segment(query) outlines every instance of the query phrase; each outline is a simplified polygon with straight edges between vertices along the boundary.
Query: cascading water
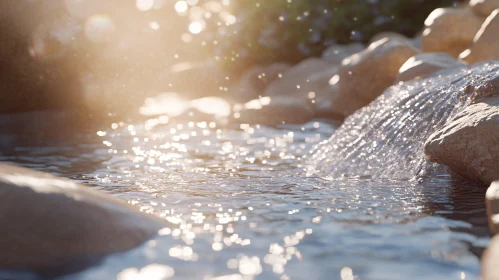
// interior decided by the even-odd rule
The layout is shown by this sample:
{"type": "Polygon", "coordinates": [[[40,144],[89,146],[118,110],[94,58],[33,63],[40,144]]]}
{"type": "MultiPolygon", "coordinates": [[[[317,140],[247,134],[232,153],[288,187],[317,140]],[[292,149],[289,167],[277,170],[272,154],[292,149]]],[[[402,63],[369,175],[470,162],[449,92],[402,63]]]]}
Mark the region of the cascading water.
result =
{"type": "Polygon", "coordinates": [[[345,177],[404,179],[409,179],[437,166],[425,160],[423,149],[425,140],[438,128],[475,98],[477,94],[477,89],[486,86],[486,82],[499,76],[499,63],[488,63],[471,68],[453,71],[430,79],[393,86],[375,101],[346,119],[342,126],[335,132],[331,138],[323,142],[311,151],[307,159],[308,173],[330,179],[345,177]]]}

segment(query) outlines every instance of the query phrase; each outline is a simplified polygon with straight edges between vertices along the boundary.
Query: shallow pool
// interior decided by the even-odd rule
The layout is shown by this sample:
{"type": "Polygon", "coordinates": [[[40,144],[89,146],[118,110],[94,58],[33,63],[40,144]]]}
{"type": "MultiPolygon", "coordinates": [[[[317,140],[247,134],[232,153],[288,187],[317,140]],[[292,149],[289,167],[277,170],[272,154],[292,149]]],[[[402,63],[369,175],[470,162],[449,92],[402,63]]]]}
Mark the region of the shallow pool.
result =
{"type": "Polygon", "coordinates": [[[479,279],[479,259],[489,240],[484,203],[484,189],[471,183],[451,179],[447,174],[432,174],[414,181],[347,179],[328,181],[315,177],[307,177],[304,164],[299,158],[305,154],[316,144],[328,138],[335,131],[335,124],[318,120],[304,125],[285,125],[275,128],[248,126],[219,128],[215,123],[193,123],[173,124],[164,117],[133,125],[120,123],[98,133],[97,140],[80,141],[78,145],[39,148],[23,147],[2,155],[0,159],[71,178],[93,188],[104,191],[138,206],[142,211],[153,212],[164,217],[170,223],[156,238],[130,252],[110,256],[101,265],[62,279],[163,279],[150,277],[174,275],[173,279],[437,279],[479,279]]]}

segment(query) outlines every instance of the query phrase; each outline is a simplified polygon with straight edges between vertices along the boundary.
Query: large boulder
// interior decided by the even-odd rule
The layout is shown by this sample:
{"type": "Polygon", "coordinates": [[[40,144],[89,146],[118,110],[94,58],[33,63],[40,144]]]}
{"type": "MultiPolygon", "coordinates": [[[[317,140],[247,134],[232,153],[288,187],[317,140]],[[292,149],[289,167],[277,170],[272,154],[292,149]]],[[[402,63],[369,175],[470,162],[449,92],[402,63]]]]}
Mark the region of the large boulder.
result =
{"type": "Polygon", "coordinates": [[[469,4],[477,15],[485,17],[489,16],[495,9],[499,9],[499,0],[470,0],[469,4]]]}
{"type": "Polygon", "coordinates": [[[491,13],[489,17],[487,18],[474,38],[473,43],[470,49],[463,52],[459,57],[471,64],[481,61],[486,61],[495,59],[499,59],[499,45],[497,40],[497,36],[499,33],[499,8],[491,13]]]}
{"type": "Polygon", "coordinates": [[[142,213],[133,207],[116,199],[109,195],[92,190],[68,180],[62,179],[49,174],[6,164],[0,164],[0,197],[2,201],[0,208],[0,226],[2,230],[2,238],[0,238],[0,265],[1,269],[26,270],[44,274],[55,274],[68,273],[84,268],[107,254],[129,250],[139,245],[155,235],[164,225],[163,221],[152,215],[142,213]]]}
{"type": "Polygon", "coordinates": [[[422,47],[424,52],[444,52],[456,57],[471,45],[476,34],[480,28],[484,19],[474,14],[470,9],[456,8],[440,8],[433,11],[428,17],[425,22],[426,27],[423,33],[422,40],[422,47]]]}
{"type": "Polygon", "coordinates": [[[408,81],[416,79],[423,79],[428,77],[432,74],[443,69],[450,69],[460,67],[466,67],[466,64],[460,61],[445,53],[423,53],[414,56],[409,59],[402,66],[399,70],[397,81],[408,81]]]}
{"type": "Polygon", "coordinates": [[[315,90],[315,85],[310,83],[310,75],[317,73],[323,72],[329,69],[335,69],[331,65],[322,59],[314,58],[308,58],[284,72],[279,79],[276,79],[267,87],[262,96],[291,96],[297,94],[308,94],[308,92],[315,90]]]}
{"type": "Polygon", "coordinates": [[[420,52],[404,40],[392,40],[385,38],[370,45],[367,49],[344,60],[342,65],[338,70],[338,74],[331,78],[329,84],[324,90],[329,92],[332,99],[332,111],[336,114],[344,116],[348,116],[357,110],[365,106],[382,94],[385,89],[392,85],[396,80],[400,67],[411,57],[420,52]]]}
{"type": "Polygon", "coordinates": [[[352,44],[340,45],[333,45],[329,47],[323,52],[322,56],[323,60],[337,66],[341,65],[342,61],[346,58],[354,54],[361,52],[366,47],[360,43],[350,43],[352,44]]]}
{"type": "MultiPolygon", "coordinates": [[[[485,98],[467,107],[452,119],[442,128],[437,131],[429,137],[425,144],[424,150],[427,158],[432,161],[446,165],[453,171],[458,174],[471,180],[479,182],[488,185],[493,181],[499,179],[499,135],[499,97],[495,96],[485,98]]],[[[485,89],[478,89],[478,91],[497,91],[497,85],[493,85],[485,89]]]]}
{"type": "Polygon", "coordinates": [[[251,68],[242,74],[238,81],[233,84],[230,88],[230,92],[232,93],[232,97],[237,101],[244,102],[257,98],[263,94],[267,86],[270,84],[280,76],[290,68],[291,68],[291,65],[283,63],[276,63],[266,66],[256,66],[251,68]]]}

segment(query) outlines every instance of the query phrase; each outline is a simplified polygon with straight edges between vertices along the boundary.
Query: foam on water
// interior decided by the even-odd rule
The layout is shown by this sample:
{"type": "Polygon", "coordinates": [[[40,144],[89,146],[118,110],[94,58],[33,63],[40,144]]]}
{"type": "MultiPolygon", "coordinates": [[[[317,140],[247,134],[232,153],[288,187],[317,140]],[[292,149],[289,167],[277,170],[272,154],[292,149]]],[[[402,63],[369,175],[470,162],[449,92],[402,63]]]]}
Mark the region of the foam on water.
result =
{"type": "Polygon", "coordinates": [[[389,178],[394,179],[410,179],[436,167],[425,159],[423,150],[426,139],[437,129],[476,97],[478,88],[482,88],[486,82],[499,76],[499,63],[489,63],[469,69],[455,70],[430,79],[393,86],[375,101],[346,119],[342,126],[328,140],[323,142],[310,152],[307,161],[308,173],[331,179],[346,177],[389,178]]]}

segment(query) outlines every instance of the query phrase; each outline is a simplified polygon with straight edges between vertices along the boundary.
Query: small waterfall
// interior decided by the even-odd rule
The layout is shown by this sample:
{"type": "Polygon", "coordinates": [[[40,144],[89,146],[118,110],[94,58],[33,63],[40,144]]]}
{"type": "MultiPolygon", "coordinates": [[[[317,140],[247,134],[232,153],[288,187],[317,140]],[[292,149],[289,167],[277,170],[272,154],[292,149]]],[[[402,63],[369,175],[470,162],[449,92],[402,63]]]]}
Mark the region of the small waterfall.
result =
{"type": "Polygon", "coordinates": [[[499,77],[499,62],[480,64],[472,68],[454,70],[429,79],[393,86],[368,106],[358,111],[348,118],[329,140],[323,142],[313,149],[305,160],[308,174],[330,179],[345,177],[383,179],[410,179],[437,166],[425,160],[423,149],[425,140],[436,130],[474,98],[487,81],[499,77]]]}

